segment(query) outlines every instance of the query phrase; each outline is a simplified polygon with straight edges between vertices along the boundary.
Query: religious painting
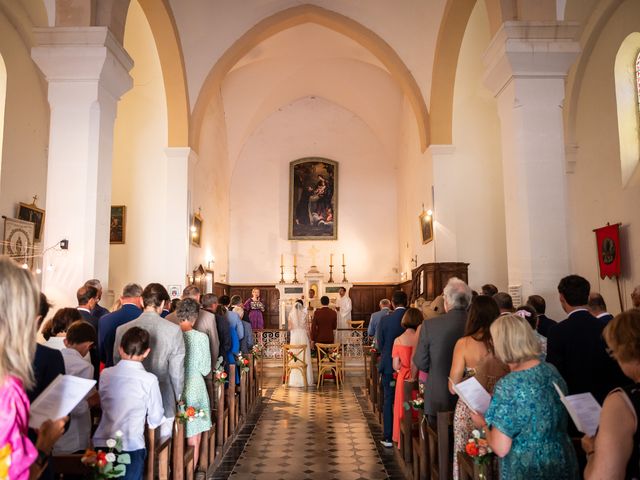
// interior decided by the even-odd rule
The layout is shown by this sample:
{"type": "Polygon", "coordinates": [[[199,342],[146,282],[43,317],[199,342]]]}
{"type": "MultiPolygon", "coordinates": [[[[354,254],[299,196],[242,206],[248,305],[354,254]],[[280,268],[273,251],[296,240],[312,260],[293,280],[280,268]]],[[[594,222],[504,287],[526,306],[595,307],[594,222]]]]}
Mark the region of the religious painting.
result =
{"type": "Polygon", "coordinates": [[[29,221],[7,218],[5,217],[3,244],[3,253],[21,264],[27,264],[30,269],[32,267],[34,255],[34,238],[35,224],[29,221]]]}
{"type": "Polygon", "coordinates": [[[175,299],[180,298],[182,290],[182,286],[180,285],[168,285],[167,290],[169,294],[171,300],[175,299]]]}
{"type": "Polygon", "coordinates": [[[125,244],[126,224],[126,206],[120,205],[118,206],[111,206],[110,225],[110,244],[125,244]]]}
{"type": "Polygon", "coordinates": [[[426,212],[423,212],[419,217],[422,242],[423,244],[427,244],[433,240],[433,222],[432,215],[430,215],[426,212]]]}
{"type": "Polygon", "coordinates": [[[324,158],[309,157],[290,162],[290,171],[289,233],[288,238],[292,240],[337,240],[338,163],[324,158]]]}
{"type": "Polygon", "coordinates": [[[199,248],[201,246],[201,242],[202,228],[203,220],[199,213],[195,213],[193,217],[191,228],[191,243],[199,248]]]}
{"type": "Polygon", "coordinates": [[[35,225],[34,232],[34,241],[39,242],[42,240],[45,215],[45,211],[36,206],[35,201],[31,204],[19,203],[17,215],[18,219],[30,222],[35,225]]]}

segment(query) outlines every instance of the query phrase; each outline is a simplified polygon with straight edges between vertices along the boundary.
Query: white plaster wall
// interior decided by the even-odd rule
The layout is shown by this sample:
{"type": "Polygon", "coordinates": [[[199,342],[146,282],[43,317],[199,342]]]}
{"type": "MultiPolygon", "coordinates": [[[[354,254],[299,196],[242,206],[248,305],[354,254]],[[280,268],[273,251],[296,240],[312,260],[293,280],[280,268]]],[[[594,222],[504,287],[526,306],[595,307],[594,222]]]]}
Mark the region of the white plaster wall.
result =
{"type": "Polygon", "coordinates": [[[601,291],[611,312],[616,314],[620,309],[615,279],[600,279],[598,269],[595,236],[591,229],[603,226],[608,222],[613,223],[622,222],[622,247],[623,275],[621,282],[625,308],[631,306],[629,295],[635,285],[640,283],[640,257],[634,253],[640,249],[640,225],[637,212],[640,201],[640,187],[634,186],[623,188],[622,183],[616,107],[614,68],[616,54],[623,41],[631,32],[640,31],[640,4],[633,0],[628,0],[619,6],[603,30],[591,55],[585,72],[577,106],[576,136],[578,147],[576,158],[575,173],[568,175],[571,267],[575,273],[585,276],[591,282],[593,291],[601,291]]]}
{"type": "Polygon", "coordinates": [[[326,273],[330,253],[334,253],[334,264],[343,252],[346,257],[348,280],[355,282],[394,282],[398,280],[398,238],[396,176],[393,159],[385,155],[380,143],[366,124],[351,112],[324,99],[305,97],[274,112],[250,137],[240,155],[231,180],[229,255],[229,281],[233,283],[276,283],[279,279],[280,253],[285,253],[287,267],[285,278],[291,278],[292,253],[298,252],[298,280],[311,264],[309,250],[313,244],[320,252],[317,258],[319,268],[326,273]],[[338,241],[288,241],[289,162],[307,156],[325,157],[339,162],[338,211],[338,241]]]}
{"type": "Polygon", "coordinates": [[[485,3],[477,2],[471,16],[464,36],[458,61],[454,91],[453,130],[453,142],[455,149],[451,159],[455,172],[455,181],[450,183],[456,190],[455,198],[456,220],[454,229],[456,234],[457,260],[469,263],[469,284],[477,291],[484,283],[492,283],[502,290],[506,290],[508,282],[502,164],[500,140],[500,127],[496,101],[482,83],[483,71],[482,56],[490,41],[488,20],[485,3]]]}
{"type": "Polygon", "coordinates": [[[46,188],[48,132],[49,126],[49,109],[44,79],[30,57],[30,49],[4,13],[0,13],[0,52],[5,64],[7,73],[6,100],[4,111],[4,123],[1,161],[0,166],[0,214],[15,218],[18,202],[31,203],[33,194],[38,196],[37,204],[41,207],[45,206],[46,188]]]}
{"type": "Polygon", "coordinates": [[[124,285],[130,282],[137,282],[144,285],[150,282],[173,283],[177,279],[168,277],[164,230],[170,226],[165,211],[167,188],[167,159],[165,151],[167,144],[167,118],[165,94],[162,73],[152,33],[140,6],[136,1],[131,1],[125,32],[124,46],[136,64],[130,74],[134,80],[134,88],[125,94],[118,105],[118,114],[115,125],[114,138],[112,205],[127,205],[126,243],[110,245],[109,289],[118,297],[124,285]]]}

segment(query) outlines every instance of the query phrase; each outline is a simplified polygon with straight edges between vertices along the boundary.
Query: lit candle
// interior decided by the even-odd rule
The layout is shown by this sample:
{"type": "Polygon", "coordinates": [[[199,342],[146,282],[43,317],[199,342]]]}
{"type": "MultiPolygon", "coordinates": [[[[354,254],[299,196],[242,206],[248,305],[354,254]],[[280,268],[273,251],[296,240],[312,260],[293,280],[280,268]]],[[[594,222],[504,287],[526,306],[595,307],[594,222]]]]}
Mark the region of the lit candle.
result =
{"type": "Polygon", "coordinates": [[[334,264],[333,263],[333,253],[331,253],[330,256],[330,265],[334,264]]]}
{"type": "Polygon", "coordinates": [[[296,267],[297,265],[297,256],[298,255],[294,254],[293,259],[293,266],[296,267]]]}
{"type": "Polygon", "coordinates": [[[283,256],[283,254],[281,254],[281,262],[280,266],[283,267],[284,263],[283,256]]]}
{"type": "Polygon", "coordinates": [[[345,265],[345,256],[343,252],[342,257],[342,264],[345,265]]]}

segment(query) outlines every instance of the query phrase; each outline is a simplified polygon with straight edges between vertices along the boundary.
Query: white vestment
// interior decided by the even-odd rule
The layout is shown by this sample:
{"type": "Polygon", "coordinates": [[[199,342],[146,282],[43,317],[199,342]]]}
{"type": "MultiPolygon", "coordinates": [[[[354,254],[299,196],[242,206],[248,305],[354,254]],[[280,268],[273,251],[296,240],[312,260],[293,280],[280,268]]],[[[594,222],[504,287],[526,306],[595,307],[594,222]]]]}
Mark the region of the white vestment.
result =
{"type": "Polygon", "coordinates": [[[350,328],[351,315],[352,307],[352,302],[350,298],[346,293],[344,297],[338,297],[336,301],[336,307],[339,307],[340,309],[338,313],[338,328],[350,328]]]}

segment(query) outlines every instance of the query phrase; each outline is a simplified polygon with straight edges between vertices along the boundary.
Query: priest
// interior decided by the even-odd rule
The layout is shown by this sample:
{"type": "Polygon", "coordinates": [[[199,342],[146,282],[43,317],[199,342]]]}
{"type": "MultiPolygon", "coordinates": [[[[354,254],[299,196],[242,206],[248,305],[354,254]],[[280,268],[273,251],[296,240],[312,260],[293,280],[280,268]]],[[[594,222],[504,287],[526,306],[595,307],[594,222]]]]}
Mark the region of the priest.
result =
{"type": "Polygon", "coordinates": [[[346,288],[340,286],[339,292],[339,296],[336,301],[336,309],[338,312],[338,328],[349,328],[351,325],[351,320],[352,302],[350,298],[347,294],[346,288]]]}

